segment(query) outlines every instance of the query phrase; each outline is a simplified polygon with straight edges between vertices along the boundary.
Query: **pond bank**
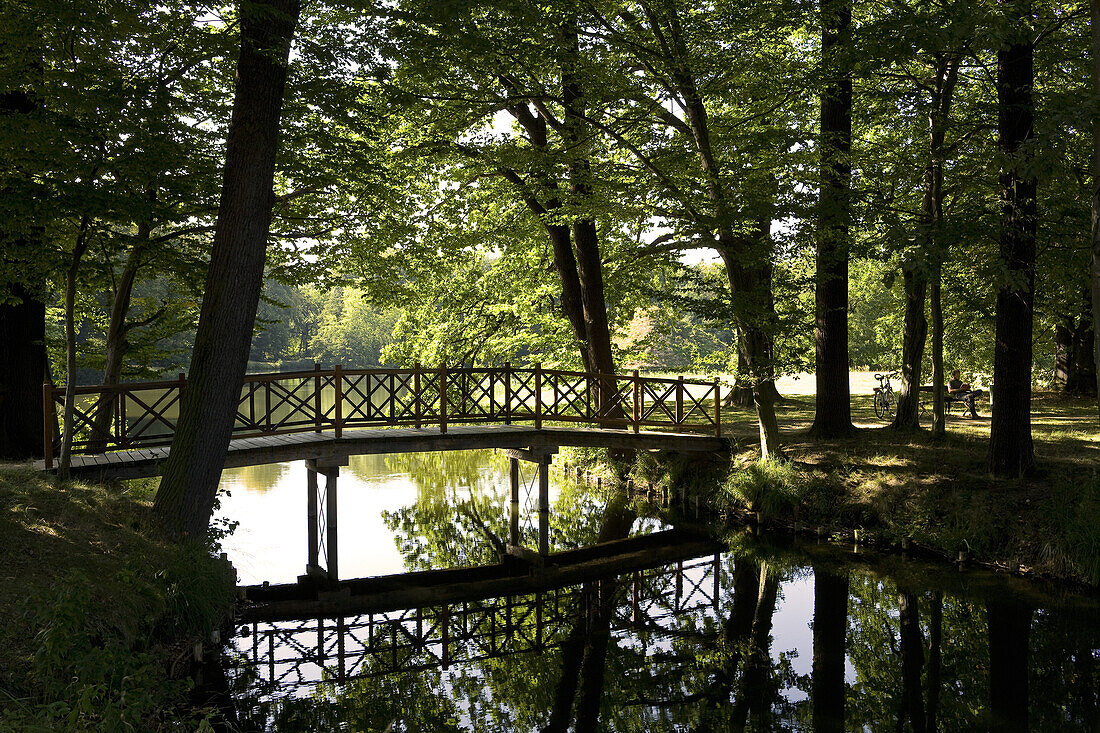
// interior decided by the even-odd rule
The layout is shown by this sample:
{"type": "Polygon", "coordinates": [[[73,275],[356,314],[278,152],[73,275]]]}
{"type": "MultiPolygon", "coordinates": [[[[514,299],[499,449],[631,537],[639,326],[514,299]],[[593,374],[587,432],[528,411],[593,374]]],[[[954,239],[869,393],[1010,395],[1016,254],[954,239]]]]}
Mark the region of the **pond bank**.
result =
{"type": "Polygon", "coordinates": [[[228,621],[233,606],[235,581],[230,565],[198,547],[179,547],[160,538],[150,522],[151,482],[122,485],[61,485],[21,464],[0,466],[0,554],[5,576],[0,588],[0,604],[5,620],[0,636],[5,653],[0,656],[0,729],[31,730],[101,729],[154,729],[179,723],[193,729],[217,714],[194,706],[191,679],[195,645],[208,640],[228,621]]]}
{"type": "Polygon", "coordinates": [[[728,464],[705,466],[686,461],[681,465],[633,467],[634,480],[663,484],[690,482],[713,515],[736,515],[740,521],[761,521],[813,536],[835,537],[898,550],[904,548],[952,562],[963,560],[1010,572],[1095,586],[1100,582],[1100,438],[1093,402],[1040,394],[1033,402],[1033,431],[1038,468],[1030,477],[1017,480],[995,479],[986,470],[989,419],[967,420],[956,415],[949,419],[946,439],[934,441],[929,431],[899,432],[886,427],[875,427],[869,401],[853,397],[853,416],[860,427],[852,437],[839,440],[815,440],[806,431],[813,418],[813,399],[789,400],[779,408],[786,463],[759,466],[754,419],[749,411],[733,408],[723,411],[723,424],[738,446],[728,464]]]}

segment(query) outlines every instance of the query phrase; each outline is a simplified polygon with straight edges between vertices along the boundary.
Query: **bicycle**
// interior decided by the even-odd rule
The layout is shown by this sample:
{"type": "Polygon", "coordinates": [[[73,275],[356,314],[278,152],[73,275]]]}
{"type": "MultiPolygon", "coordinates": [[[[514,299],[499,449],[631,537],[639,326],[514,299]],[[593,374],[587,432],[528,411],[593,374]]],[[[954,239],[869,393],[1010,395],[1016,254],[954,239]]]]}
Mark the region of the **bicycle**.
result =
{"type": "Polygon", "coordinates": [[[875,374],[875,378],[879,381],[879,386],[874,388],[873,402],[876,416],[881,419],[885,419],[893,415],[897,402],[897,398],[894,391],[891,386],[890,379],[898,376],[898,372],[894,371],[886,374],[875,374]]]}

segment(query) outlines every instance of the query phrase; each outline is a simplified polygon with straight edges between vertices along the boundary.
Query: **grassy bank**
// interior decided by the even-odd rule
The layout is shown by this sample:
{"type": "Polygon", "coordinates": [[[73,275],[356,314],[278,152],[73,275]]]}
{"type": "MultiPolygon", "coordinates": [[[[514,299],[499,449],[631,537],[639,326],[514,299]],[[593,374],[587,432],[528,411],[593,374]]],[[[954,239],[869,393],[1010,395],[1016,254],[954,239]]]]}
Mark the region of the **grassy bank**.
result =
{"type": "Polygon", "coordinates": [[[149,521],[150,484],[61,486],[24,466],[0,467],[0,608],[5,622],[0,627],[0,730],[149,730],[202,727],[205,712],[190,708],[189,659],[193,643],[208,636],[222,622],[233,601],[233,581],[226,565],[199,547],[181,548],[158,538],[149,521]]]}
{"type": "Polygon", "coordinates": [[[1093,401],[1068,399],[1054,394],[1038,394],[1033,401],[1033,431],[1038,468],[1033,475],[1021,480],[1003,480],[990,477],[985,465],[989,436],[988,404],[978,406],[983,416],[976,419],[963,418],[959,409],[947,419],[947,439],[934,442],[927,429],[917,433],[897,433],[875,417],[869,394],[854,394],[852,419],[860,429],[852,438],[822,442],[807,436],[814,410],[813,395],[795,395],[778,408],[784,450],[791,464],[775,467],[758,467],[754,414],[734,407],[723,412],[726,433],[739,444],[728,476],[713,492],[713,506],[758,511],[774,519],[846,534],[855,529],[885,544],[900,544],[903,538],[951,559],[964,549],[971,559],[1008,569],[1094,584],[1100,582],[1100,434],[1093,401]]]}

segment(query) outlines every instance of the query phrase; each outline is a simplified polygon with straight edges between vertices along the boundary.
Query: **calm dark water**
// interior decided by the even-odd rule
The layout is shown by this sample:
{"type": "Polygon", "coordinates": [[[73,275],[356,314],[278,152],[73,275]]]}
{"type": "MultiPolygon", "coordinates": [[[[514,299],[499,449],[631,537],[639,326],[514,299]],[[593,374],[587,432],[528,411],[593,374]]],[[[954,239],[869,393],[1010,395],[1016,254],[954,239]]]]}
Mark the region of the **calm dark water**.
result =
{"type": "MultiPolygon", "coordinates": [[[[971,730],[1100,731],[1100,600],[994,576],[818,544],[786,545],[736,533],[712,548],[685,558],[666,548],[630,571],[532,593],[519,589],[498,596],[345,617],[242,624],[234,641],[229,666],[246,720],[255,729],[382,731],[727,731],[966,731],[971,730]]],[[[341,519],[358,528],[340,537],[343,577],[492,563],[496,558],[494,539],[507,536],[506,461],[491,452],[380,457],[353,461],[340,478],[341,519]]],[[[226,544],[246,583],[292,581],[305,565],[304,467],[293,464],[225,473],[224,515],[242,524],[226,544]]],[[[596,493],[556,476],[552,489],[551,538],[555,550],[587,546],[599,537],[649,534],[665,529],[643,506],[596,493]]]]}

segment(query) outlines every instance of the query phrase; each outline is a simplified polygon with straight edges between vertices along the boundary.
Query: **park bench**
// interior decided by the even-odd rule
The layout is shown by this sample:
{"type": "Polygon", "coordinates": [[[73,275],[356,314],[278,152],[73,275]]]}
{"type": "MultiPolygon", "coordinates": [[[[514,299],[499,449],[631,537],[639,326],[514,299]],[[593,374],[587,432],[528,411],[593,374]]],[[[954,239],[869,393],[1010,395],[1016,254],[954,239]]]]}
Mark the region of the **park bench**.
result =
{"type": "MultiPolygon", "coordinates": [[[[983,390],[972,390],[960,395],[955,395],[945,391],[945,411],[950,412],[954,404],[961,404],[976,415],[975,401],[985,394],[983,390]]],[[[920,389],[921,393],[927,393],[931,394],[933,391],[933,385],[922,385],[920,389]]]]}

